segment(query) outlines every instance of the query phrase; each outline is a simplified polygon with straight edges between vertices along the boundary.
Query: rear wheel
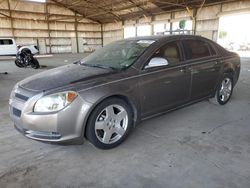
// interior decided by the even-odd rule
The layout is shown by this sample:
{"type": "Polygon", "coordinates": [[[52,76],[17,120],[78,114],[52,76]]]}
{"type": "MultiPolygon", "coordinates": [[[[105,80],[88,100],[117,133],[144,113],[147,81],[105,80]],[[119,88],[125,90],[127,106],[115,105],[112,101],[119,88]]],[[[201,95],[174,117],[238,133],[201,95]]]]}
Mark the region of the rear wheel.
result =
{"type": "Polygon", "coordinates": [[[215,100],[218,104],[223,105],[227,103],[230,99],[233,91],[233,77],[232,75],[227,73],[227,74],[224,75],[216,91],[215,96],[215,100]]]}
{"type": "Polygon", "coordinates": [[[38,60],[36,58],[32,58],[31,65],[32,68],[36,69],[40,68],[40,66],[38,60]]]}
{"type": "Polygon", "coordinates": [[[132,126],[132,112],[130,106],[124,101],[120,99],[116,98],[113,98],[106,100],[98,105],[93,111],[90,116],[86,129],[86,136],[89,141],[94,145],[99,148],[104,149],[110,149],[115,147],[122,143],[125,139],[130,131],[132,126]]]}

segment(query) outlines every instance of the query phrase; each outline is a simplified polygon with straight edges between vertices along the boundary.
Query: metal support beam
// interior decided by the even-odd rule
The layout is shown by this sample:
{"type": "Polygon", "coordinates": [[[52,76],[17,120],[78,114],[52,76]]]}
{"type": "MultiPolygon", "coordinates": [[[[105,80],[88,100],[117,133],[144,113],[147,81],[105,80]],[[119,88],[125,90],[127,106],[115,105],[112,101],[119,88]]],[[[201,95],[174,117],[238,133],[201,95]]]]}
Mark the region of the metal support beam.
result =
{"type": "Polygon", "coordinates": [[[104,44],[104,42],[103,31],[104,33],[103,28],[103,24],[101,24],[101,44],[103,48],[104,44]]]}
{"type": "Polygon", "coordinates": [[[79,53],[79,47],[78,34],[78,26],[77,15],[75,12],[75,25],[74,23],[75,29],[75,33],[76,41],[77,49],[77,53],[79,53]]]}
{"type": "Polygon", "coordinates": [[[152,13],[145,9],[140,5],[137,5],[136,2],[132,1],[134,0],[129,0],[129,2],[133,4],[134,5],[136,5],[134,6],[142,10],[146,15],[153,16],[152,13]]]}
{"type": "Polygon", "coordinates": [[[195,36],[196,32],[196,28],[197,16],[197,11],[198,13],[197,8],[193,8],[191,11],[190,9],[187,5],[186,9],[188,13],[189,14],[192,21],[192,31],[195,36]]]}
{"type": "Polygon", "coordinates": [[[10,16],[6,14],[0,12],[0,15],[2,15],[8,18],[10,18],[10,16]]]}
{"type": "Polygon", "coordinates": [[[8,7],[9,13],[9,18],[11,23],[11,27],[12,37],[15,38],[14,32],[13,23],[12,13],[10,5],[10,0],[7,0],[8,7]]]}
{"type": "Polygon", "coordinates": [[[137,18],[135,26],[135,37],[139,36],[138,35],[138,26],[139,20],[137,18]]]}
{"type": "MultiPolygon", "coordinates": [[[[95,4],[96,7],[101,10],[107,13],[112,15],[114,17],[118,19],[118,21],[122,21],[121,17],[117,14],[112,11],[108,10],[107,9],[102,7],[102,6],[97,5],[99,4],[95,4]]],[[[92,2],[92,4],[94,3],[89,0],[83,0],[86,2],[91,4],[92,2]]],[[[88,16],[85,17],[88,18],[88,16]]]]}
{"type": "Polygon", "coordinates": [[[195,35],[196,34],[197,20],[197,8],[193,8],[192,13],[193,11],[192,18],[192,26],[193,34],[195,35]]]}
{"type": "MultiPolygon", "coordinates": [[[[51,53],[52,52],[51,47],[51,37],[50,24],[49,17],[48,8],[48,4],[46,1],[45,6],[46,17],[47,25],[48,33],[49,47],[49,53],[51,53]]],[[[47,51],[47,44],[46,46],[46,53],[47,51]]],[[[45,42],[46,44],[46,41],[45,42]]]]}
{"type": "Polygon", "coordinates": [[[73,9],[68,7],[64,4],[57,0],[51,0],[57,5],[63,7],[72,11],[73,12],[83,16],[83,18],[86,18],[94,22],[99,23],[101,23],[99,21],[91,18],[87,18],[86,15],[83,14],[73,9]]]}
{"type": "MultiPolygon", "coordinates": [[[[170,34],[172,34],[173,27],[173,23],[171,21],[170,23],[170,34]]],[[[170,15],[170,20],[174,19],[174,12],[171,12],[170,15]]]]}

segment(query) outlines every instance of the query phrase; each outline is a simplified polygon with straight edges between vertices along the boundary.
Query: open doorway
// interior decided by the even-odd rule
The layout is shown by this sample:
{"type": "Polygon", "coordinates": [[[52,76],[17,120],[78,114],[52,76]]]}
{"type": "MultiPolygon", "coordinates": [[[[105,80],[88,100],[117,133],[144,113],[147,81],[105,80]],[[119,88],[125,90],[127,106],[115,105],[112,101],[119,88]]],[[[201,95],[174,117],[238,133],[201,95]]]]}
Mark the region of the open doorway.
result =
{"type": "Polygon", "coordinates": [[[246,14],[238,14],[228,15],[220,17],[219,23],[218,42],[220,44],[228,50],[237,52],[240,56],[245,56],[250,57],[250,26],[249,22],[250,18],[250,13],[246,14]]]}

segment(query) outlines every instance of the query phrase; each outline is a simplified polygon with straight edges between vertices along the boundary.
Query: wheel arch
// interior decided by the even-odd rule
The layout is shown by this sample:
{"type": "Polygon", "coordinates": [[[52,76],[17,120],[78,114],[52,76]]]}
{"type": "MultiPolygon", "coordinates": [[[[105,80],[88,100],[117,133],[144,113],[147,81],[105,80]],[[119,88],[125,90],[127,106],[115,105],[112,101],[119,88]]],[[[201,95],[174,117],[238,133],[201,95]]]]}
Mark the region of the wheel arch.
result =
{"type": "Polygon", "coordinates": [[[221,81],[223,78],[225,74],[231,74],[233,79],[233,83],[236,83],[234,82],[235,78],[234,79],[235,75],[235,71],[233,67],[231,66],[229,65],[231,64],[226,64],[222,69],[220,73],[220,75],[217,82],[215,86],[212,94],[211,97],[214,97],[219,86],[221,81]]]}
{"type": "Polygon", "coordinates": [[[137,121],[138,121],[138,108],[136,106],[135,102],[133,102],[133,100],[127,96],[122,94],[112,94],[114,95],[110,95],[102,98],[95,103],[88,114],[83,131],[83,136],[86,137],[86,130],[89,120],[90,117],[92,113],[98,105],[106,100],[108,100],[112,98],[116,98],[120,99],[124,101],[128,104],[132,111],[133,121],[133,126],[135,126],[137,121]]]}
{"type": "Polygon", "coordinates": [[[229,67],[231,68],[228,68],[224,70],[224,74],[232,74],[232,76],[234,76],[235,72],[233,68],[229,67]]]}
{"type": "Polygon", "coordinates": [[[32,54],[31,50],[29,48],[25,47],[18,49],[22,52],[26,51],[24,52],[28,53],[32,54]]]}

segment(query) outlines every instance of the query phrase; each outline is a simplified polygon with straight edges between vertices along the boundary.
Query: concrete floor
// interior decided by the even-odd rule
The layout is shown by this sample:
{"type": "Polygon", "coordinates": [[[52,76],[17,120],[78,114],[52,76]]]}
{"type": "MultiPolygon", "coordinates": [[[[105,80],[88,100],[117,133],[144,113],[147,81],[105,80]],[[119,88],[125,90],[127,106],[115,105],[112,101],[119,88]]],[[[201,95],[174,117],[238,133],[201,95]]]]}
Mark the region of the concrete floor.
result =
{"type": "Polygon", "coordinates": [[[143,122],[134,130],[125,143],[114,149],[106,151],[97,149],[87,142],[83,145],[64,146],[47,144],[27,139],[16,131],[8,115],[8,98],[11,90],[16,82],[28,76],[50,68],[77,60],[83,55],[64,55],[38,59],[41,64],[49,67],[38,70],[17,68],[12,61],[0,61],[0,72],[9,71],[9,75],[0,75],[0,187],[122,187],[141,188],[145,187],[196,188],[250,188],[250,59],[244,58],[242,64],[242,70],[240,78],[230,102],[224,106],[215,105],[207,101],[201,102],[185,108],[143,122]]]}

